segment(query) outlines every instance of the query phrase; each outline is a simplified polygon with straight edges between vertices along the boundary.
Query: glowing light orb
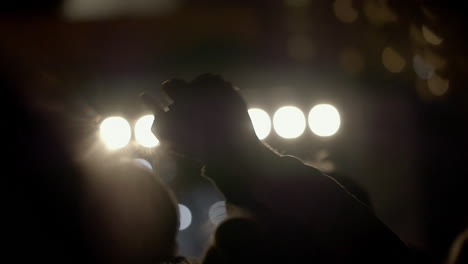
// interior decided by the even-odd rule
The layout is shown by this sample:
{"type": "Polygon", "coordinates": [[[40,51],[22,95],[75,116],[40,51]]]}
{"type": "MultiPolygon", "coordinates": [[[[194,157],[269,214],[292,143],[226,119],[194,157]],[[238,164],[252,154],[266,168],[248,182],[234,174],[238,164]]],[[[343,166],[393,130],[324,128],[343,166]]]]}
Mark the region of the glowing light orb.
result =
{"type": "Polygon", "coordinates": [[[413,58],[413,66],[414,70],[418,76],[422,79],[426,80],[430,79],[433,75],[435,71],[435,70],[434,66],[429,63],[419,55],[415,55],[413,58]]]}
{"type": "Polygon", "coordinates": [[[433,45],[439,45],[442,43],[443,39],[437,35],[425,25],[422,25],[422,33],[425,40],[429,43],[433,45]]]}
{"type": "Polygon", "coordinates": [[[358,14],[356,10],[353,8],[351,0],[336,0],[333,5],[334,12],[336,16],[341,22],[345,23],[349,23],[353,22],[358,18],[358,14]]]}
{"type": "Polygon", "coordinates": [[[224,201],[218,201],[211,206],[208,213],[209,213],[209,220],[215,225],[217,225],[221,223],[227,216],[226,202],[224,201]]]}
{"type": "Polygon", "coordinates": [[[271,121],[269,116],[265,111],[260,109],[254,108],[255,109],[250,109],[249,108],[248,113],[252,122],[255,132],[258,138],[261,140],[265,139],[269,134],[271,130],[271,121]]]}
{"type": "Polygon", "coordinates": [[[429,90],[433,95],[438,96],[442,96],[448,91],[449,87],[449,80],[443,78],[437,74],[434,74],[431,79],[428,80],[427,83],[429,90]]]}
{"type": "Polygon", "coordinates": [[[108,148],[112,150],[118,149],[124,147],[130,142],[131,138],[131,129],[130,125],[127,120],[121,117],[116,116],[114,117],[109,117],[104,120],[100,125],[100,136],[103,141],[108,148]]]}
{"type": "Polygon", "coordinates": [[[178,205],[179,209],[179,213],[180,221],[179,230],[183,230],[189,227],[192,221],[192,215],[190,211],[185,205],[179,204],[178,205]]]}
{"type": "Polygon", "coordinates": [[[309,126],[312,132],[317,135],[322,137],[326,137],[334,135],[338,131],[340,127],[341,122],[340,115],[338,111],[334,106],[327,104],[319,104],[312,108],[309,114],[308,118],[309,126]]]}
{"type": "Polygon", "coordinates": [[[277,133],[279,135],[284,138],[289,139],[296,138],[300,136],[304,132],[306,125],[306,121],[304,115],[302,111],[296,107],[292,106],[285,106],[278,109],[274,115],[273,120],[274,129],[277,133]]]}
{"type": "Polygon", "coordinates": [[[153,133],[152,134],[151,128],[153,124],[154,119],[154,115],[145,115],[138,119],[136,123],[135,124],[135,138],[138,143],[143,146],[149,148],[155,147],[159,145],[159,141],[153,133]]]}
{"type": "Polygon", "coordinates": [[[382,62],[386,69],[392,73],[396,73],[401,72],[404,68],[406,64],[405,60],[404,59],[396,50],[391,47],[387,47],[383,50],[382,55],[382,62]]]}

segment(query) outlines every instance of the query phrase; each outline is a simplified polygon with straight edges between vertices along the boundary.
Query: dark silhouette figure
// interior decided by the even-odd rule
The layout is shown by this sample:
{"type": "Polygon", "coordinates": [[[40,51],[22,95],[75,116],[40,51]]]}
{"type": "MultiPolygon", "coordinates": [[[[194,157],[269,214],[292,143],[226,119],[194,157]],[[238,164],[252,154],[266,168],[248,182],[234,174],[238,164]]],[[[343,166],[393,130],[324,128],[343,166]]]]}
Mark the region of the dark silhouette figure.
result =
{"type": "Polygon", "coordinates": [[[161,110],[149,95],[144,95],[143,99],[154,108],[157,124],[153,129],[163,145],[176,153],[204,164],[204,175],[213,181],[226,198],[230,218],[219,226],[214,236],[213,244],[208,250],[203,263],[404,263],[408,256],[408,250],[404,243],[381,222],[377,219],[373,213],[332,178],[290,156],[280,156],[261,143],[256,136],[248,114],[245,102],[233,87],[218,76],[205,74],[188,83],[184,81],[175,79],[163,83],[163,89],[173,101],[168,111],[161,110]]]}

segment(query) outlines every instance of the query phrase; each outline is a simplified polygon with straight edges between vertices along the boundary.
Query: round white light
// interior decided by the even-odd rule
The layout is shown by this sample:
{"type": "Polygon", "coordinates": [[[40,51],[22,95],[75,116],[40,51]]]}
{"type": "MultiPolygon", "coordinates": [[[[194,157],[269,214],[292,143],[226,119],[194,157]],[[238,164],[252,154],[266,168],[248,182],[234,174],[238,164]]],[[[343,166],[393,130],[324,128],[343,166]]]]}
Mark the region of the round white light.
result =
{"type": "Polygon", "coordinates": [[[334,106],[327,104],[319,104],[312,108],[309,114],[308,119],[310,130],[315,134],[319,136],[326,137],[334,135],[338,131],[340,127],[341,122],[340,115],[338,111],[334,106]]]}
{"type": "Polygon", "coordinates": [[[299,137],[304,131],[306,126],[306,121],[304,115],[302,111],[296,107],[290,106],[285,106],[277,110],[273,118],[273,122],[274,128],[278,135],[284,138],[290,139],[299,137]]]}
{"type": "Polygon", "coordinates": [[[179,213],[180,221],[179,230],[183,230],[189,227],[191,223],[192,219],[192,215],[190,211],[185,205],[180,204],[178,205],[179,209],[179,213]]]}
{"type": "Polygon", "coordinates": [[[223,221],[227,216],[226,202],[224,201],[218,201],[211,206],[209,210],[209,220],[215,225],[217,225],[223,221]]]}
{"type": "Polygon", "coordinates": [[[155,147],[159,145],[159,141],[152,132],[151,130],[152,124],[153,126],[154,116],[152,115],[146,115],[139,118],[135,124],[135,138],[138,143],[143,146],[148,148],[155,147]]]}
{"type": "Polygon", "coordinates": [[[100,136],[108,148],[113,150],[121,148],[127,145],[131,139],[131,128],[129,123],[124,118],[115,116],[117,117],[111,117],[107,118],[101,123],[100,128],[100,136]]]}
{"type": "Polygon", "coordinates": [[[271,121],[269,115],[263,110],[255,108],[248,110],[248,113],[252,122],[255,132],[258,138],[261,140],[265,139],[269,134],[271,130],[271,121]]]}

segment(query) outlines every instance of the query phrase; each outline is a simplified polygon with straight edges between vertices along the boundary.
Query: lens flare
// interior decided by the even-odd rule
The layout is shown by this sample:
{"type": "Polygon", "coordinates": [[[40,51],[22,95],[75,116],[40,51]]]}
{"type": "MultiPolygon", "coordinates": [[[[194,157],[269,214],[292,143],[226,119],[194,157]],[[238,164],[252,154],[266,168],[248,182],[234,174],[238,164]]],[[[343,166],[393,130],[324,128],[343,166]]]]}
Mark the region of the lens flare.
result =
{"type": "Polygon", "coordinates": [[[153,126],[154,116],[152,115],[145,115],[138,119],[136,123],[135,124],[135,138],[138,143],[143,146],[149,148],[155,147],[159,145],[159,141],[152,132],[151,130],[152,124],[153,126]]]}
{"type": "Polygon", "coordinates": [[[114,117],[109,117],[104,120],[100,125],[100,136],[103,141],[109,149],[114,150],[121,148],[125,146],[130,142],[131,138],[131,128],[129,123],[125,119],[121,117],[116,116],[114,117]]]}
{"type": "Polygon", "coordinates": [[[269,116],[264,110],[256,108],[248,109],[248,113],[252,122],[255,132],[258,138],[261,140],[265,139],[269,134],[271,130],[271,121],[269,116]]]}
{"type": "Polygon", "coordinates": [[[285,106],[277,110],[273,118],[273,122],[274,128],[278,135],[284,138],[289,139],[296,138],[300,136],[304,132],[306,125],[306,121],[304,115],[302,111],[296,107],[292,106],[285,106]]]}
{"type": "Polygon", "coordinates": [[[319,104],[312,108],[309,114],[308,118],[309,126],[312,132],[317,135],[322,137],[326,137],[334,135],[338,131],[340,127],[341,122],[340,115],[338,111],[334,106],[327,104],[319,104]]]}

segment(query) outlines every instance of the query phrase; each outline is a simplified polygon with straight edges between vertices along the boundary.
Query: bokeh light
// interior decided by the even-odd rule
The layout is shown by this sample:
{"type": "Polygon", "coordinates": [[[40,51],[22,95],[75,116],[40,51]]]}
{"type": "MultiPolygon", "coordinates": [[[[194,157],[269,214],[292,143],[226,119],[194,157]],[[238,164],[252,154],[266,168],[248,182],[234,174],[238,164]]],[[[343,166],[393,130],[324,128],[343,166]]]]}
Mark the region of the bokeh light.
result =
{"type": "Polygon", "coordinates": [[[143,166],[146,168],[147,168],[152,171],[153,169],[153,168],[150,162],[144,159],[139,158],[135,158],[137,159],[134,159],[134,161],[143,166]]]}
{"type": "Polygon", "coordinates": [[[404,68],[406,64],[406,63],[403,57],[395,50],[391,47],[387,47],[383,50],[382,55],[382,62],[386,69],[391,72],[393,73],[397,73],[401,72],[404,68]]]}
{"type": "Polygon", "coordinates": [[[334,5],[333,3],[333,8],[335,15],[340,22],[349,23],[353,22],[358,18],[358,14],[357,11],[353,8],[352,4],[352,0],[335,0],[334,5]]]}
{"type": "Polygon", "coordinates": [[[112,117],[107,117],[100,125],[100,136],[103,141],[109,149],[113,150],[121,148],[125,146],[130,142],[131,138],[131,129],[130,125],[127,120],[121,117],[116,116],[112,117]]]}
{"type": "Polygon", "coordinates": [[[221,223],[227,216],[226,202],[224,201],[218,201],[211,206],[208,213],[209,213],[209,220],[215,225],[217,225],[221,223]]]}
{"type": "Polygon", "coordinates": [[[138,143],[143,146],[148,148],[155,147],[159,145],[159,141],[152,132],[151,129],[152,126],[154,121],[154,116],[152,115],[145,115],[140,118],[135,124],[135,138],[138,143]]]}
{"type": "Polygon", "coordinates": [[[415,55],[413,59],[413,67],[416,74],[422,79],[427,80],[431,78],[434,73],[435,70],[434,66],[425,61],[420,55],[415,55]]]}
{"type": "Polygon", "coordinates": [[[334,135],[340,127],[341,122],[340,115],[338,111],[334,106],[327,104],[319,104],[312,108],[309,114],[308,118],[309,126],[312,132],[317,135],[322,137],[326,137],[334,135]]]}
{"type": "Polygon", "coordinates": [[[284,138],[289,139],[296,138],[300,136],[304,132],[306,125],[306,121],[304,115],[302,111],[296,107],[292,106],[284,106],[277,110],[273,118],[273,122],[274,128],[278,135],[284,138]]]}
{"type": "Polygon", "coordinates": [[[439,45],[442,43],[443,39],[438,36],[431,30],[426,26],[424,25],[422,25],[422,34],[425,40],[429,43],[433,45],[439,45]]]}
{"type": "Polygon", "coordinates": [[[448,91],[449,87],[449,80],[444,79],[437,74],[434,74],[427,82],[428,87],[430,92],[434,95],[437,96],[441,96],[445,94],[448,91]]]}
{"type": "Polygon", "coordinates": [[[369,23],[375,26],[382,26],[386,24],[398,22],[398,17],[396,13],[389,6],[389,0],[380,0],[376,1],[372,0],[363,1],[363,11],[369,23]]]}
{"type": "Polygon", "coordinates": [[[178,204],[179,209],[179,213],[180,221],[179,219],[180,224],[179,226],[179,230],[184,230],[189,227],[192,221],[192,215],[190,211],[186,206],[182,204],[178,204]]]}
{"type": "Polygon", "coordinates": [[[253,108],[248,110],[248,113],[252,122],[255,132],[258,138],[261,140],[265,139],[269,134],[271,130],[271,120],[268,114],[263,110],[257,108],[253,108]]]}
{"type": "Polygon", "coordinates": [[[116,17],[128,15],[158,15],[171,13],[178,9],[181,4],[181,0],[159,0],[155,1],[151,0],[135,0],[131,1],[113,0],[102,0],[98,1],[92,0],[64,0],[62,7],[65,18],[72,20],[87,21],[85,20],[107,19],[111,17],[116,17]]]}

